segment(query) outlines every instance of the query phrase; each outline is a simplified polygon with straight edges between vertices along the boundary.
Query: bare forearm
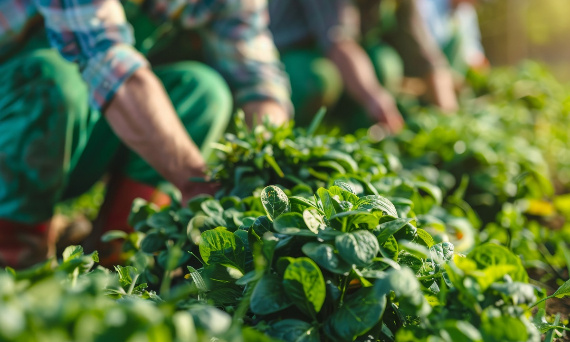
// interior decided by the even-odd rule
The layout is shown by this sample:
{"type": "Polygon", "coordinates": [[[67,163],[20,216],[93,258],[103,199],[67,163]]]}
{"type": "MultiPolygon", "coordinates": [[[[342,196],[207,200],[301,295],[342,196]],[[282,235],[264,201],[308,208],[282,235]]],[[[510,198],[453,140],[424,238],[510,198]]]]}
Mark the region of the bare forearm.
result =
{"type": "Polygon", "coordinates": [[[372,64],[366,53],[355,41],[347,40],[336,44],[332,46],[327,55],[338,68],[345,83],[347,92],[359,103],[365,107],[370,98],[376,96],[379,92],[384,91],[378,81],[372,64]]]}
{"type": "Polygon", "coordinates": [[[198,148],[191,139],[177,116],[170,100],[158,78],[149,69],[138,69],[118,91],[105,112],[106,119],[119,138],[130,148],[137,153],[151,165],[160,174],[179,188],[184,188],[189,177],[202,175],[205,169],[205,163],[198,148]]]}

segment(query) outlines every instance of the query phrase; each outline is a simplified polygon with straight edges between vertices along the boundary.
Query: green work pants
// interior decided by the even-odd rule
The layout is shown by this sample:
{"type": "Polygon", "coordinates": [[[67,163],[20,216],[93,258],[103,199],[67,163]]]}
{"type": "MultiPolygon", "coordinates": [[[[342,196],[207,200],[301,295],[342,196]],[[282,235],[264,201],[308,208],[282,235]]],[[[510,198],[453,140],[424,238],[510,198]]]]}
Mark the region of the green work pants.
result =
{"type": "MultiPolygon", "coordinates": [[[[0,218],[23,223],[35,223],[47,220],[53,213],[53,206],[61,200],[77,196],[87,190],[105,174],[120,159],[118,169],[131,179],[150,185],[157,185],[165,180],[142,159],[124,146],[110,128],[102,113],[88,106],[88,89],[80,74],[76,65],[66,61],[54,50],[49,48],[45,35],[41,33],[33,37],[17,55],[0,64],[0,161],[0,218]]],[[[210,142],[218,139],[225,129],[231,113],[232,103],[230,91],[221,76],[209,67],[197,62],[181,62],[155,68],[154,72],[163,83],[183,124],[196,144],[200,147],[205,157],[210,153],[210,142]]]]}
{"type": "MultiPolygon", "coordinates": [[[[330,110],[326,121],[334,120],[349,132],[354,132],[354,130],[372,124],[363,110],[343,92],[343,82],[338,68],[316,48],[298,48],[281,52],[281,59],[290,78],[292,90],[292,100],[295,110],[295,120],[298,126],[307,126],[310,122],[320,107],[324,106],[330,110]],[[331,110],[339,102],[337,108],[331,110]]],[[[380,43],[365,48],[371,60],[380,83],[392,93],[396,93],[403,79],[403,64],[398,54],[388,45],[380,43]]]]}

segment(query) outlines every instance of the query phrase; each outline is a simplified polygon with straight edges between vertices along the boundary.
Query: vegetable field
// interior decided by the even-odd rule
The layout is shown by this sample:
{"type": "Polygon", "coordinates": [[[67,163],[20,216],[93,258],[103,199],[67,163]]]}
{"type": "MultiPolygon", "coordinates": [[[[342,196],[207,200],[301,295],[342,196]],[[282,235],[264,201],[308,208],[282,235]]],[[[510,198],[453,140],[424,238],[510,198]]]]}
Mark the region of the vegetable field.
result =
{"type": "Polygon", "coordinates": [[[58,261],[49,261],[24,271],[0,270],[0,341],[426,341],[467,342],[564,341],[569,327],[570,263],[570,91],[541,66],[530,62],[516,68],[494,70],[488,74],[470,74],[459,114],[451,117],[403,100],[407,126],[400,135],[379,140],[367,130],[343,136],[338,129],[328,129],[324,112],[318,113],[309,128],[294,127],[293,123],[277,128],[266,124],[248,130],[241,115],[236,115],[234,131],[215,144],[216,156],[210,172],[222,187],[215,197],[201,196],[182,204],[174,193],[171,206],[161,208],[137,198],[128,221],[135,233],[108,232],[103,239],[124,241],[122,254],[127,263],[112,270],[98,266],[97,252],[86,256],[80,246],[69,246],[58,261]]]}

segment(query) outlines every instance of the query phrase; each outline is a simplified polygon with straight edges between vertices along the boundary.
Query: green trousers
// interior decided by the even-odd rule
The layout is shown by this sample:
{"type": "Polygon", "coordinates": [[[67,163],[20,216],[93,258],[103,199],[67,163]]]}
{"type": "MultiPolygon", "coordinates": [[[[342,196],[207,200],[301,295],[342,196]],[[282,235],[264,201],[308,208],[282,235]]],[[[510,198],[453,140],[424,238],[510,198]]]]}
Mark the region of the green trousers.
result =
{"type": "MultiPolygon", "coordinates": [[[[47,220],[53,213],[53,206],[61,200],[74,197],[86,191],[106,173],[120,159],[118,169],[131,179],[151,185],[157,185],[164,180],[142,159],[124,146],[112,131],[101,112],[88,106],[88,89],[80,74],[76,65],[66,61],[55,51],[49,48],[45,35],[41,33],[32,38],[18,54],[0,65],[0,162],[0,219],[26,223],[35,223],[47,220]]],[[[154,72],[163,83],[183,124],[196,144],[200,147],[205,157],[210,153],[210,142],[218,139],[225,129],[230,117],[232,105],[231,94],[225,82],[219,74],[205,65],[197,62],[182,62],[155,68],[154,72]]]]}
{"type": "MultiPolygon", "coordinates": [[[[354,132],[357,128],[368,127],[371,123],[363,109],[343,93],[343,82],[338,68],[316,48],[299,48],[281,52],[281,59],[289,75],[292,88],[292,101],[295,108],[295,120],[298,126],[306,126],[312,119],[321,106],[328,107],[327,121],[332,121],[349,132],[354,132]]],[[[372,62],[378,79],[383,86],[393,93],[399,88],[403,77],[403,63],[397,52],[388,45],[380,43],[369,47],[366,50],[372,62]]]]}

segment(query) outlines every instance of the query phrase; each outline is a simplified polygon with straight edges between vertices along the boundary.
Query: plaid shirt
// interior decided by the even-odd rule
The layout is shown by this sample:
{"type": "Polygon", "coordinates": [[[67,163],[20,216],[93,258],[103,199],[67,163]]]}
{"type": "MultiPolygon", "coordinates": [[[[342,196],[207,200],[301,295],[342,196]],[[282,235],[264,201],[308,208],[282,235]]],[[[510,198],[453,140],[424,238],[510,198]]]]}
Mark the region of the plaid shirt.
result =
{"type": "Polygon", "coordinates": [[[270,28],[277,46],[281,51],[302,45],[315,43],[321,50],[326,52],[334,43],[346,39],[358,39],[360,28],[359,15],[357,10],[350,0],[269,0],[269,11],[271,19],[270,28]]]}
{"type": "MultiPolygon", "coordinates": [[[[0,0],[0,57],[14,46],[20,44],[33,17],[40,13],[43,17],[50,42],[68,60],[78,63],[83,77],[91,90],[91,104],[97,108],[103,108],[127,78],[139,68],[149,65],[145,57],[133,48],[133,33],[125,18],[124,10],[119,0],[0,0]]],[[[282,68],[268,28],[267,4],[265,0],[150,0],[145,2],[144,7],[156,19],[177,21],[183,28],[200,30],[205,42],[204,50],[210,64],[223,75],[233,90],[235,99],[238,106],[253,100],[274,100],[291,109],[288,79],[282,68]]]]}

